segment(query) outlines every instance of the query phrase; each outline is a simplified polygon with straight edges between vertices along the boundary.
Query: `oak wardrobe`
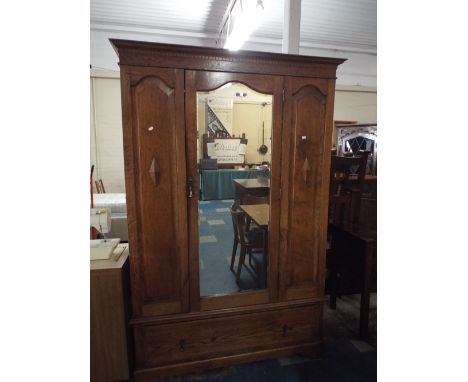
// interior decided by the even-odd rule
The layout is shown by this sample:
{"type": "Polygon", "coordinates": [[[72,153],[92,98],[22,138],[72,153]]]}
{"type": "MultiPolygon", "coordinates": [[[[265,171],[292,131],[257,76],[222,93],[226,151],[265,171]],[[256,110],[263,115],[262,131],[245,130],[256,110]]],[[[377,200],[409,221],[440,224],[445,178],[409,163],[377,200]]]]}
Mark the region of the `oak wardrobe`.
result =
{"type": "MultiPolygon", "coordinates": [[[[126,192],[129,236],[132,307],[131,325],[133,329],[135,358],[135,381],[149,381],[157,377],[185,373],[266,358],[299,354],[314,356],[319,355],[322,338],[329,171],[332,134],[336,70],[342,59],[242,51],[234,52],[218,49],[118,40],[111,39],[111,43],[119,56],[121,86],[126,192]],[[209,97],[228,86],[242,86],[250,92],[267,97],[269,132],[270,163],[268,215],[269,223],[266,232],[264,259],[267,285],[211,294],[202,291],[205,278],[219,277],[224,268],[206,276],[202,271],[201,252],[205,251],[201,237],[203,219],[200,198],[200,178],[199,169],[201,129],[204,125],[201,108],[209,97]]],[[[222,257],[228,271],[227,254],[213,253],[213,262],[222,257]]],[[[250,277],[249,272],[242,270],[242,277],[250,277]]],[[[228,285],[232,280],[225,280],[221,285],[228,285]]]]}

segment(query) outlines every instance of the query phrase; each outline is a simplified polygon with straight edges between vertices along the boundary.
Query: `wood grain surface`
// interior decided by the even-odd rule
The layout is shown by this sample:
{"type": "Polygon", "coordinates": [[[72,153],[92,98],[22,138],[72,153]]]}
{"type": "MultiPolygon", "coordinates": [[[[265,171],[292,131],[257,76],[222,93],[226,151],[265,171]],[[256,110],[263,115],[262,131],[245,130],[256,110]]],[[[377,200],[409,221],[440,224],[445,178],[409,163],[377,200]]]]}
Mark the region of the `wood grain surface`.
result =
{"type": "Polygon", "coordinates": [[[129,237],[132,256],[130,261],[136,370],[134,376],[137,381],[148,381],[168,375],[188,372],[281,355],[304,354],[316,356],[320,350],[322,319],[329,174],[336,69],[343,59],[312,57],[256,52],[234,52],[218,49],[117,40],[110,40],[120,59],[124,148],[129,237]],[[201,298],[199,285],[198,222],[199,179],[197,167],[197,92],[213,90],[229,82],[239,82],[259,92],[272,95],[272,155],[270,189],[267,290],[201,298]],[[187,183],[192,184],[193,196],[188,198],[187,183]]]}

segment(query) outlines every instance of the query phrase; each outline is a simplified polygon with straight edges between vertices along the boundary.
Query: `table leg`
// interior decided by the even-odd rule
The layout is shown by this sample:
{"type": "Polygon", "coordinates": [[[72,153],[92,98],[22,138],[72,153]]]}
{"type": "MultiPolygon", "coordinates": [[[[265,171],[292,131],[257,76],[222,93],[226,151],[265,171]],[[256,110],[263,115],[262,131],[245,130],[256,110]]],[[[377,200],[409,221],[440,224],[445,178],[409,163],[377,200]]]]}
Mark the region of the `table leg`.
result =
{"type": "Polygon", "coordinates": [[[363,284],[361,296],[360,311],[360,316],[359,339],[365,339],[368,335],[369,312],[370,294],[370,288],[372,272],[372,262],[374,254],[375,248],[375,243],[368,243],[365,245],[364,262],[363,284]]]}

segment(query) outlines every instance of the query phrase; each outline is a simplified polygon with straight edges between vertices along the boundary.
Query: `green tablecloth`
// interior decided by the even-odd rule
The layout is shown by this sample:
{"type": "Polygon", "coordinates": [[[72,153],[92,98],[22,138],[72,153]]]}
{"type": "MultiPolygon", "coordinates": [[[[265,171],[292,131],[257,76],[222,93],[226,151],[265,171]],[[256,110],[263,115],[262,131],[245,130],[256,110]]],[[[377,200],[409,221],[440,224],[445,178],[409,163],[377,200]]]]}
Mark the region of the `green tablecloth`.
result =
{"type": "Polygon", "coordinates": [[[209,200],[232,199],[234,198],[234,186],[232,180],[235,179],[246,179],[255,178],[259,175],[265,175],[265,171],[255,170],[229,169],[220,169],[216,170],[202,170],[200,176],[200,188],[201,200],[209,200]]]}

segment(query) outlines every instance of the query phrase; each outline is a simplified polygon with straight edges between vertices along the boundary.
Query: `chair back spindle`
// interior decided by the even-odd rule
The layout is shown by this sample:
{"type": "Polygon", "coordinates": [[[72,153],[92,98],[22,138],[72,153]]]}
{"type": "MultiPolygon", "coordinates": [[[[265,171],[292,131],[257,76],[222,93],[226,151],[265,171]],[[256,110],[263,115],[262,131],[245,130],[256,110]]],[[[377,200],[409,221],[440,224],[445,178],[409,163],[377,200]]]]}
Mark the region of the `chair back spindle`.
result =
{"type": "Polygon", "coordinates": [[[348,157],[332,156],[331,161],[330,186],[329,191],[329,222],[335,224],[342,225],[347,223],[356,224],[358,223],[361,196],[364,186],[368,153],[363,153],[363,155],[355,157],[348,157]],[[350,179],[351,175],[356,176],[356,179],[350,179]]]}

